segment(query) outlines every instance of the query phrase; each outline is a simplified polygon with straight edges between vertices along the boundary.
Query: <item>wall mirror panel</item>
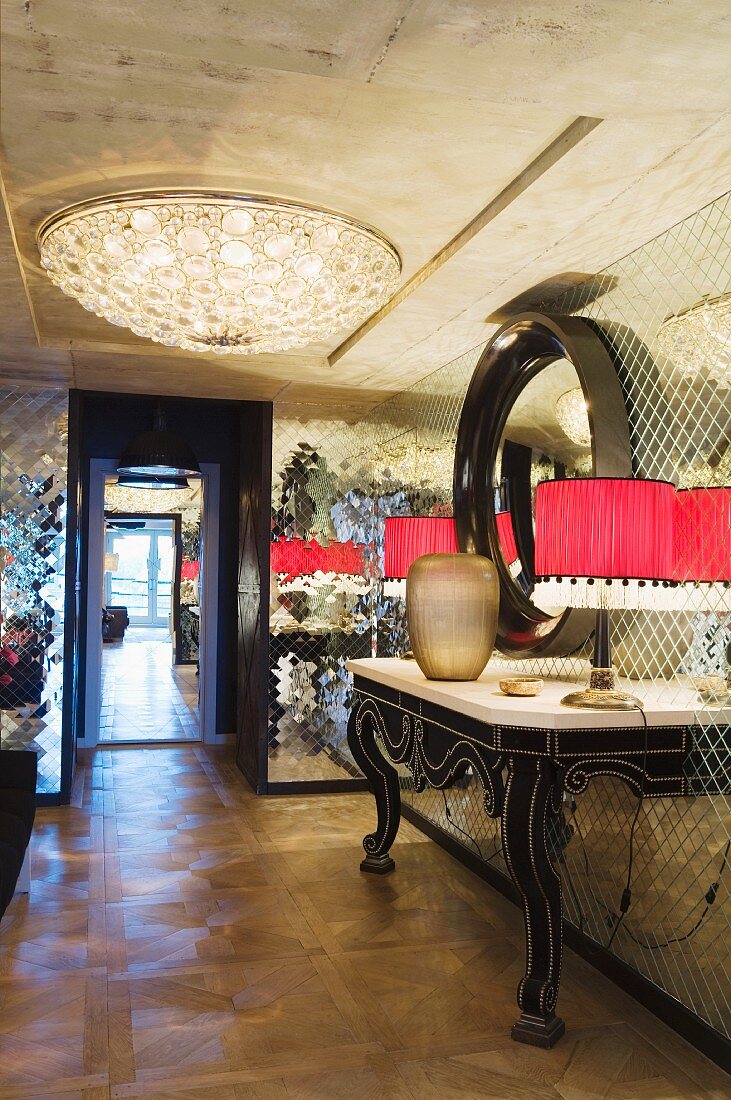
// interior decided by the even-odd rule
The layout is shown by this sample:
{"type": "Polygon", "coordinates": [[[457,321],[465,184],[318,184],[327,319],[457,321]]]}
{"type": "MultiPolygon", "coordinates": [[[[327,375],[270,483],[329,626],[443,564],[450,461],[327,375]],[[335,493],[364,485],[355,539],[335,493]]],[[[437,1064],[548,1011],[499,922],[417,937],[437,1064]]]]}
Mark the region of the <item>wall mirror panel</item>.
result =
{"type": "Polygon", "coordinates": [[[585,477],[593,474],[591,434],[586,403],[579,377],[573,364],[564,358],[549,363],[535,374],[518,394],[508,413],[498,446],[493,472],[494,503],[499,543],[504,565],[524,594],[535,606],[554,617],[565,609],[542,605],[534,595],[534,525],[536,488],[540,482],[550,479],[585,477]]]}
{"type": "Polygon", "coordinates": [[[591,611],[541,606],[534,599],[534,511],[536,486],[542,481],[563,477],[626,476],[632,475],[628,424],[622,393],[612,362],[596,332],[578,318],[524,314],[505,325],[485,348],[470,383],[460,421],[456,447],[454,496],[455,520],[460,549],[486,555],[497,564],[500,581],[500,618],[496,646],[505,655],[521,658],[566,655],[578,649],[590,635],[595,620],[591,611]]]}

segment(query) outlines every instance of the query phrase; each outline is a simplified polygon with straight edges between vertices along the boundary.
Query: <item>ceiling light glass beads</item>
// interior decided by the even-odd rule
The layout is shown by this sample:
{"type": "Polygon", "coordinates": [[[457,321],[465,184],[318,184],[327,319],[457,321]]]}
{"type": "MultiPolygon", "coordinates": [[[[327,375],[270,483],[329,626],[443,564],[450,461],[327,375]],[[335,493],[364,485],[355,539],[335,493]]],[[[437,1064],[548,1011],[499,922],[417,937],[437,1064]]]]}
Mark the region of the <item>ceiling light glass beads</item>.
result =
{"type": "Polygon", "coordinates": [[[107,197],[67,208],[46,221],[37,234],[42,266],[55,284],[90,311],[145,338],[190,351],[243,354],[292,350],[355,328],[386,302],[397,289],[402,265],[394,247],[377,232],[335,213],[267,198],[203,193],[138,194],[107,197]]]}
{"type": "Polygon", "coordinates": [[[716,298],[706,300],[683,312],[666,319],[658,331],[656,343],[658,349],[688,377],[704,377],[715,383],[721,388],[731,388],[731,295],[727,294],[716,298]]]}
{"type": "Polygon", "coordinates": [[[147,512],[162,513],[179,511],[184,513],[191,509],[199,509],[199,486],[195,485],[187,489],[162,490],[158,489],[134,489],[114,483],[106,484],[104,502],[106,510],[111,512],[134,513],[147,512]]]}
{"type": "Polygon", "coordinates": [[[591,446],[591,432],[585,398],[582,389],[577,387],[566,392],[559,397],[556,402],[556,414],[560,427],[567,437],[578,445],[587,447],[591,446]]]}

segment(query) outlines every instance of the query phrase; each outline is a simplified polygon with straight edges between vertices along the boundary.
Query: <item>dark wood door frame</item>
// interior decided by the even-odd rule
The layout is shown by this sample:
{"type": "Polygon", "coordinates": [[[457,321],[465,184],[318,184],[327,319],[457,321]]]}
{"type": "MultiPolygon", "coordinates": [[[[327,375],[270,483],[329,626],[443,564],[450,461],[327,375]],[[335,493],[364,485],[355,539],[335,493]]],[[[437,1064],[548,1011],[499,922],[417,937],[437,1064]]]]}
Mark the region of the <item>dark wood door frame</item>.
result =
{"type": "Polygon", "coordinates": [[[191,442],[200,463],[217,467],[219,472],[215,594],[216,622],[216,675],[215,734],[219,740],[235,735],[237,764],[256,791],[263,793],[267,788],[267,749],[269,546],[271,518],[271,456],[273,408],[271,402],[177,397],[163,395],[71,390],[69,436],[69,510],[66,573],[66,623],[64,685],[64,763],[66,779],[62,801],[69,801],[75,741],[84,736],[88,700],[87,653],[89,633],[89,567],[88,552],[92,463],[113,463],[141,420],[149,416],[157,401],[162,400],[178,431],[191,442]]]}

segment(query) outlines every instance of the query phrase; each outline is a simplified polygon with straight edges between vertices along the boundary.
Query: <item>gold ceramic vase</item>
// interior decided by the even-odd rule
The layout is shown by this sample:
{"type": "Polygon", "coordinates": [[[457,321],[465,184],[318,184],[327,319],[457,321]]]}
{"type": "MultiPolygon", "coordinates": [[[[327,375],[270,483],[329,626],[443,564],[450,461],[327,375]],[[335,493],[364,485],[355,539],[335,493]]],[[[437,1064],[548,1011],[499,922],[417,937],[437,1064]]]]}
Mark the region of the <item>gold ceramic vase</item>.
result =
{"type": "Polygon", "coordinates": [[[499,586],[496,569],[490,559],[474,554],[426,554],[415,560],[409,570],[406,585],[406,605],[409,633],[414,657],[425,676],[432,680],[470,681],[479,678],[493,651],[498,622],[499,586]]]}

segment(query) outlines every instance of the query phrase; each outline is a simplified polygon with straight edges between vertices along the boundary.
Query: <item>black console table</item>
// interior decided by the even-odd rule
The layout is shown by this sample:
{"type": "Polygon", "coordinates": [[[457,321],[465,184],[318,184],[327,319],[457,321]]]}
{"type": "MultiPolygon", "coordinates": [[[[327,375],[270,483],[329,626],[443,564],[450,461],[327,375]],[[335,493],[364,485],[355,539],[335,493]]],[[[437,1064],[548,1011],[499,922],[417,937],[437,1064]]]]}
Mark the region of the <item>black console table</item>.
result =
{"type": "Polygon", "coordinates": [[[647,797],[676,796],[688,793],[683,767],[691,747],[695,717],[691,693],[685,701],[656,692],[645,704],[646,729],[640,713],[579,711],[560,707],[560,699],[569,688],[565,683],[547,683],[540,698],[512,699],[499,693],[497,672],[486,671],[476,683],[428,682],[414,663],[388,658],[347,662],[355,680],[356,699],[349,723],[348,742],[355,759],[373,788],[377,809],[377,829],[363,840],[366,855],[360,870],[384,875],[395,869],[390,852],[400,823],[400,787],[394,764],[406,765],[417,790],[449,787],[471,768],[483,788],[485,813],[501,820],[502,842],[508,869],[522,899],[526,942],[526,971],[517,989],[520,1017],[511,1030],[513,1040],[548,1048],[562,1037],[566,1025],[556,1013],[562,954],[561,882],[551,862],[547,833],[551,818],[561,814],[563,792],[582,793],[593,777],[610,775],[622,779],[635,794],[647,797]]]}

